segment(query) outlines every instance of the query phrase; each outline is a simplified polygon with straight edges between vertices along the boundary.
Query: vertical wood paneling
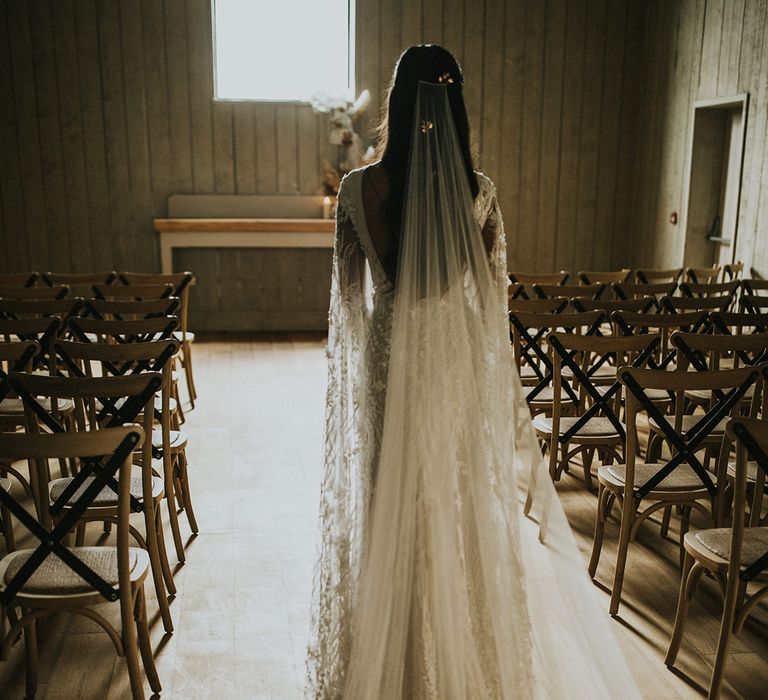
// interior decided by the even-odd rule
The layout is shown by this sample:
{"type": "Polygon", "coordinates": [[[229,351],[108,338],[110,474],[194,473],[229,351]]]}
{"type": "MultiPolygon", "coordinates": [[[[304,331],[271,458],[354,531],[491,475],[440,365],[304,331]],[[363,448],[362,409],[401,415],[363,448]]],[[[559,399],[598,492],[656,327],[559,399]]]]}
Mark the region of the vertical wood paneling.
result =
{"type": "Polygon", "coordinates": [[[654,85],[669,83],[668,89],[650,93],[638,110],[638,119],[642,124],[654,123],[653,129],[644,129],[638,142],[642,148],[659,150],[665,155],[659,159],[640,160],[636,192],[630,207],[639,214],[627,233],[631,239],[644,241],[644,256],[634,256],[640,264],[670,265],[683,263],[685,232],[668,223],[669,212],[684,209],[684,184],[690,164],[691,112],[694,100],[716,97],[727,97],[746,92],[750,95],[739,211],[739,226],[735,256],[768,277],[768,187],[765,182],[768,177],[768,43],[765,32],[768,25],[768,0],[693,0],[672,4],[659,0],[648,5],[648,13],[660,21],[647,38],[642,61],[654,85]],[[671,20],[677,25],[677,32],[669,36],[671,20]]]}
{"type": "Polygon", "coordinates": [[[40,140],[40,164],[42,172],[48,246],[52,259],[61,261],[66,268],[70,266],[70,246],[68,232],[68,205],[64,181],[64,168],[59,113],[59,106],[54,48],[53,28],[50,3],[36,1],[29,4],[29,21],[33,30],[31,34],[34,71],[32,77],[37,91],[37,122],[40,140]]]}
{"type": "MultiPolygon", "coordinates": [[[[661,226],[682,185],[680,153],[687,136],[687,98],[746,86],[764,61],[763,38],[753,27],[765,14],[765,0],[714,0],[676,3],[593,0],[357,0],[356,29],[358,90],[371,89],[373,100],[359,130],[369,144],[396,57],[408,44],[439,41],[455,54],[466,72],[465,92],[480,166],[495,180],[507,227],[510,259],[515,267],[541,270],[633,264],[635,254],[654,258],[676,248],[678,232],[661,226]],[[629,240],[643,240],[633,251],[629,240]]],[[[320,186],[320,160],[336,156],[326,137],[326,119],[302,105],[213,102],[211,13],[209,0],[75,0],[23,3],[1,0],[7,71],[1,79],[0,155],[6,176],[0,190],[6,251],[14,239],[16,259],[41,268],[159,267],[151,218],[164,213],[168,195],[175,192],[315,194],[320,186]]],[[[235,251],[230,259],[211,251],[198,255],[200,273],[208,280],[236,269],[245,274],[251,257],[235,251]]],[[[752,178],[742,216],[756,231],[764,217],[760,180],[752,178]]],[[[764,96],[751,107],[749,143],[762,152],[765,140],[764,96]]],[[[763,172],[763,161],[749,163],[754,174],[763,172]]],[[[305,278],[300,296],[313,286],[305,278]]]]}

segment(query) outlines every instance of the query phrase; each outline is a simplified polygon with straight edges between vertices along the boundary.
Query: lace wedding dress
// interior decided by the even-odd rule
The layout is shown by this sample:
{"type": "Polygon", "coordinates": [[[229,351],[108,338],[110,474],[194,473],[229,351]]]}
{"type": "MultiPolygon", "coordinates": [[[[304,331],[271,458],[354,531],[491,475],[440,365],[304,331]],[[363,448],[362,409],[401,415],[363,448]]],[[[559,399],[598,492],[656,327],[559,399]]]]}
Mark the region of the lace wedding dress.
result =
{"type": "Polygon", "coordinates": [[[352,171],[343,180],[338,199],[328,347],[325,465],[321,496],[319,561],[314,588],[307,694],[315,698],[379,699],[462,698],[635,698],[634,684],[607,625],[607,612],[596,596],[541,457],[510,351],[507,319],[506,239],[493,183],[478,172],[479,194],[472,200],[443,86],[420,84],[395,288],[376,252],[365,219],[362,192],[364,170],[352,171]],[[528,492],[541,530],[520,514],[520,494],[528,492]],[[480,232],[493,234],[494,248],[488,257],[480,232]]]}

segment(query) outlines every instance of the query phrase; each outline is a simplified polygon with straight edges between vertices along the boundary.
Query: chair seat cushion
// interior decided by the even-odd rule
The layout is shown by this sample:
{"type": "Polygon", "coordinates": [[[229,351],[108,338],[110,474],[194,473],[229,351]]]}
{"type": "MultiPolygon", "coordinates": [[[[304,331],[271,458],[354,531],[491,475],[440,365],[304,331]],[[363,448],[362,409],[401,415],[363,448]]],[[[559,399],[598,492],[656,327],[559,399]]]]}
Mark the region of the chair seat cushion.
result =
{"type": "MultiPolygon", "coordinates": [[[[758,466],[756,461],[747,461],[747,481],[751,483],[756,483],[758,472],[758,466]]],[[[735,478],[736,472],[736,466],[734,462],[729,462],[727,469],[728,477],[735,478]]]]}
{"type": "MultiPolygon", "coordinates": [[[[681,433],[685,434],[702,419],[703,415],[684,415],[682,419],[681,433]]],[[[725,427],[729,419],[727,416],[720,421],[714,429],[710,432],[710,436],[718,436],[722,437],[725,431],[725,427]]],[[[649,426],[656,431],[660,432],[659,424],[653,417],[649,417],[649,426]]],[[[674,428],[674,417],[670,415],[670,423],[674,428]]]]}
{"type": "MultiPolygon", "coordinates": [[[[578,430],[577,437],[614,437],[618,440],[619,436],[611,422],[606,418],[602,416],[592,418],[578,430]]],[[[552,418],[539,415],[533,418],[533,425],[535,429],[544,434],[552,434],[552,418]]],[[[565,434],[578,419],[577,417],[561,417],[560,422],[559,435],[565,434]]]]}
{"type": "MultiPolygon", "coordinates": [[[[692,400],[700,404],[704,404],[709,405],[712,398],[712,390],[688,390],[684,392],[687,399],[692,400]]],[[[746,392],[742,400],[751,400],[754,395],[754,386],[753,384],[746,392]]]]}
{"type": "MultiPolygon", "coordinates": [[[[554,387],[550,386],[547,386],[541,389],[531,401],[534,403],[543,403],[552,404],[554,397],[554,387]]],[[[561,401],[563,402],[570,401],[570,398],[565,389],[561,387],[561,401]]],[[[526,391],[526,397],[532,391],[534,387],[525,387],[526,391]]]]}
{"type": "Polygon", "coordinates": [[[180,330],[178,330],[173,332],[173,336],[178,342],[182,343],[186,336],[186,341],[192,343],[195,339],[195,333],[188,330],[185,333],[180,330]]]}
{"type": "MultiPolygon", "coordinates": [[[[181,450],[187,445],[188,441],[187,434],[182,431],[171,430],[169,431],[170,445],[171,450],[181,450]]],[[[153,446],[162,448],[162,430],[153,430],[152,437],[153,446]]]]}
{"type": "MultiPolygon", "coordinates": [[[[117,494],[108,486],[104,486],[91,504],[95,507],[117,506],[117,494]]],[[[51,503],[56,501],[71,481],[71,476],[52,480],[49,485],[49,495],[51,503]]],[[[141,475],[132,475],[131,480],[130,492],[133,497],[141,500],[143,496],[142,479],[141,475]]],[[[163,492],[163,483],[161,478],[152,476],[152,498],[158,498],[163,492]]],[[[93,480],[93,477],[87,477],[84,482],[77,490],[67,503],[74,503],[88,487],[93,480]]]]}
{"type": "MultiPolygon", "coordinates": [[[[688,464],[681,464],[672,471],[660,484],[655,487],[653,491],[684,491],[697,490],[705,488],[700,478],[688,464]]],[[[666,464],[658,463],[636,464],[634,482],[636,487],[642,486],[666,464]]],[[[622,484],[626,482],[626,465],[620,464],[606,466],[602,468],[614,479],[622,484]]]]}
{"type": "MultiPolygon", "coordinates": [[[[768,527],[749,527],[744,529],[741,560],[743,566],[748,566],[768,551],[768,527]]],[[[721,558],[729,560],[731,552],[731,542],[732,532],[730,528],[715,528],[696,531],[693,536],[705,547],[721,558]]]]}
{"type": "MultiPolygon", "coordinates": [[[[86,593],[94,590],[91,585],[84,580],[55,554],[49,554],[22,587],[20,592],[30,594],[56,594],[60,595],[86,593]]],[[[117,549],[111,546],[89,546],[68,548],[74,554],[111,586],[118,584],[117,549]]],[[[8,584],[35,550],[20,550],[7,556],[6,559],[10,559],[4,574],[4,583],[8,584]]],[[[129,552],[129,569],[132,573],[138,564],[138,548],[130,547],[129,552]]]]}
{"type": "MultiPolygon", "coordinates": [[[[24,414],[24,405],[20,398],[5,398],[0,404],[0,415],[12,416],[24,414]]],[[[70,414],[74,409],[74,402],[70,399],[58,399],[57,406],[60,414],[70,414]]],[[[52,409],[51,399],[47,398],[36,398],[45,411],[50,413],[52,409]]]]}

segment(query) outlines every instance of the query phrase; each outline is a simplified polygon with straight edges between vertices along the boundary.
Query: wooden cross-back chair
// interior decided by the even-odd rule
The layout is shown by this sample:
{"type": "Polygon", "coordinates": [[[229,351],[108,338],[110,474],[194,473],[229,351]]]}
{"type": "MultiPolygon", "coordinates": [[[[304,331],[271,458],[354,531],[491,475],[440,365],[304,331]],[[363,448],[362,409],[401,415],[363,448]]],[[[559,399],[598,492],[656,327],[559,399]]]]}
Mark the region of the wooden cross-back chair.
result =
{"type": "Polygon", "coordinates": [[[594,579],[598,566],[607,520],[615,503],[620,504],[621,520],[617,555],[609,613],[616,616],[620,605],[629,544],[636,539],[640,527],[651,514],[677,505],[682,512],[681,523],[680,561],[683,557],[683,536],[687,530],[691,511],[697,510],[708,524],[713,524],[717,490],[714,480],[697,456],[697,452],[706,447],[712,431],[725,419],[737,409],[743,396],[751,386],[760,380],[760,368],[749,368],[704,372],[667,371],[629,367],[621,367],[618,373],[619,380],[626,388],[626,411],[627,439],[625,464],[603,466],[598,471],[599,488],[594,542],[589,567],[590,576],[594,579]],[[638,417],[645,412],[650,420],[654,419],[672,448],[670,458],[638,460],[638,417]],[[685,390],[727,391],[724,399],[716,404],[685,431],[682,425],[682,395],[685,390]],[[673,422],[663,415],[648,395],[649,390],[672,392],[680,396],[673,422]]]}
{"type": "Polygon", "coordinates": [[[93,295],[95,299],[108,300],[153,300],[177,296],[174,293],[174,286],[169,283],[141,284],[133,285],[129,287],[118,283],[108,284],[97,284],[92,286],[93,295]]]}
{"type": "Polygon", "coordinates": [[[656,307],[656,301],[652,296],[628,299],[624,298],[610,299],[587,299],[575,298],[570,301],[573,308],[582,312],[598,310],[603,311],[606,315],[606,332],[615,335],[619,335],[620,331],[612,319],[611,314],[618,311],[625,311],[643,314],[648,312],[656,307]]]}
{"type": "MultiPolygon", "coordinates": [[[[141,422],[145,436],[152,433],[154,398],[162,386],[163,378],[159,372],[104,377],[66,376],[50,377],[16,373],[10,380],[24,402],[29,432],[39,433],[45,430],[54,433],[71,432],[50,416],[40,402],[41,396],[51,401],[67,397],[78,402],[80,420],[75,423],[76,431],[99,430],[141,422]],[[91,413],[91,420],[87,420],[86,413],[91,413]]],[[[138,544],[148,551],[161,616],[166,632],[172,632],[173,626],[165,585],[175,594],[175,588],[165,548],[159,505],[163,498],[164,479],[152,471],[152,442],[146,438],[130,484],[131,512],[143,514],[145,529],[143,537],[135,527],[131,532],[138,544]]],[[[112,478],[84,509],[77,506],[78,495],[99,475],[99,462],[86,461],[74,462],[73,475],[52,478],[40,469],[37,479],[39,485],[36,500],[41,522],[58,521],[74,508],[78,509],[76,545],[84,544],[86,525],[90,522],[114,523],[117,516],[117,482],[112,478]]],[[[141,359],[150,358],[153,353],[144,352],[141,359]]],[[[117,350],[125,357],[125,349],[118,346],[117,350]]],[[[110,350],[113,357],[116,349],[113,345],[110,350]]]]}
{"type": "Polygon", "coordinates": [[[765,313],[768,309],[768,296],[746,295],[742,295],[739,300],[739,308],[743,311],[749,313],[765,313]]]}
{"type": "Polygon", "coordinates": [[[63,299],[69,296],[71,289],[68,285],[44,286],[31,286],[33,287],[1,285],[0,288],[0,298],[6,299],[23,300],[46,300],[63,299]]]}
{"type": "Polygon", "coordinates": [[[30,300],[0,299],[0,318],[7,319],[37,318],[51,316],[57,316],[65,322],[72,317],[76,317],[80,312],[83,302],[82,298],[63,298],[65,299],[41,300],[30,300]]]}
{"type": "Polygon", "coordinates": [[[682,296],[691,298],[720,296],[727,295],[731,296],[735,295],[741,285],[738,281],[730,281],[726,282],[706,283],[683,282],[678,285],[682,296]]]}
{"type": "Polygon", "coordinates": [[[768,472],[768,421],[738,417],[729,421],[726,430],[728,440],[737,444],[732,503],[733,521],[731,528],[715,528],[695,531],[685,534],[684,545],[686,553],[681,580],[674,627],[665,661],[668,667],[674,666],[681,645],[691,599],[703,574],[708,574],[716,580],[723,598],[723,606],[719,635],[707,697],[711,700],[719,698],[732,637],[740,632],[746,620],[768,593],[768,527],[756,525],[752,518],[755,513],[754,503],[747,513],[747,486],[751,464],[764,485],[768,472]]]}
{"type": "Polygon", "coordinates": [[[660,299],[666,296],[672,296],[675,292],[677,288],[677,282],[667,282],[658,284],[626,283],[614,283],[612,286],[616,299],[627,299],[651,297],[654,301],[655,311],[661,311],[660,299]]]}
{"type": "Polygon", "coordinates": [[[596,452],[604,462],[621,460],[626,434],[624,425],[620,419],[621,386],[615,378],[616,365],[626,363],[642,367],[652,355],[659,341],[659,337],[652,335],[625,337],[600,337],[596,335],[579,335],[554,332],[547,336],[553,359],[553,409],[551,418],[541,415],[534,416],[533,426],[538,436],[548,447],[550,476],[557,481],[575,456],[581,455],[585,484],[593,491],[591,464],[596,452]],[[569,385],[572,393],[579,394],[573,415],[563,417],[561,394],[563,388],[569,385]],[[598,383],[594,379],[597,369],[611,363],[612,380],[598,383]]]}
{"type": "Polygon", "coordinates": [[[725,294],[727,295],[715,295],[707,297],[688,297],[666,296],[661,299],[661,304],[662,310],[672,314],[676,314],[690,311],[727,312],[734,302],[734,296],[725,294]]]}
{"type": "Polygon", "coordinates": [[[119,272],[118,281],[131,287],[139,285],[158,284],[170,284],[174,287],[171,295],[180,298],[180,326],[175,336],[181,345],[180,360],[185,376],[190,403],[194,409],[197,393],[194,381],[192,353],[192,344],[195,338],[194,333],[189,330],[188,320],[189,316],[189,301],[191,288],[196,282],[194,274],[189,271],[156,274],[156,273],[125,272],[119,272]]]}
{"type": "Polygon", "coordinates": [[[751,296],[764,296],[768,295],[768,280],[758,279],[743,279],[741,284],[745,294],[751,296]]]}
{"type": "Polygon", "coordinates": [[[716,283],[721,271],[721,266],[717,264],[714,264],[710,267],[689,267],[685,269],[685,281],[689,281],[697,284],[716,283]]]}
{"type": "Polygon", "coordinates": [[[119,656],[126,658],[132,697],[136,700],[144,698],[142,666],[153,692],[160,693],[161,687],[155,666],[148,628],[143,584],[149,571],[149,556],[143,549],[129,546],[131,462],[133,452],[142,445],[144,435],[139,425],[82,433],[5,435],[0,443],[0,462],[24,459],[39,463],[52,459],[98,460],[101,468],[98,475],[78,497],[72,508],[53,526],[40,522],[7,492],[0,490],[0,500],[40,543],[36,547],[14,551],[0,560],[0,600],[6,610],[20,608],[22,614],[11,626],[3,641],[4,653],[22,633],[25,647],[26,697],[34,697],[37,687],[37,651],[36,620],[62,610],[83,615],[98,623],[108,634],[119,656]],[[68,547],[63,542],[76,523],[79,510],[87,508],[112,478],[118,483],[116,544],[97,547],[68,547]],[[105,602],[119,604],[121,625],[118,630],[95,608],[105,602]]]}
{"type": "Polygon", "coordinates": [[[744,264],[741,260],[736,262],[724,264],[722,270],[722,275],[723,281],[736,280],[740,278],[744,270],[744,264]]]}
{"type": "Polygon", "coordinates": [[[113,283],[116,277],[116,271],[100,271],[102,272],[82,273],[64,273],[46,272],[41,277],[42,283],[49,286],[64,285],[68,285],[78,296],[89,297],[93,295],[93,289],[94,285],[109,285],[113,283]]]}
{"type": "Polygon", "coordinates": [[[570,299],[574,298],[599,299],[609,286],[604,283],[585,284],[581,285],[563,284],[542,284],[534,283],[533,290],[537,298],[555,298],[570,299]]]}
{"type": "Polygon", "coordinates": [[[729,335],[734,334],[760,333],[768,330],[768,313],[728,312],[723,313],[718,312],[709,314],[710,321],[713,332],[729,335]]]}
{"type": "MultiPolygon", "coordinates": [[[[172,398],[172,359],[178,351],[179,343],[174,337],[161,340],[112,344],[81,342],[61,342],[56,344],[56,353],[77,377],[93,371],[92,366],[94,362],[103,374],[117,376],[149,371],[162,373],[163,379],[160,400],[155,403],[154,418],[159,427],[152,432],[151,441],[153,458],[161,461],[165,488],[164,493],[177,557],[180,562],[185,562],[185,551],[179,523],[179,512],[185,513],[193,535],[199,531],[193,507],[186,450],[188,443],[188,435],[180,429],[174,415],[177,402],[172,398]]],[[[125,324],[149,323],[159,319],[148,319],[144,321],[101,321],[100,324],[114,324],[116,333],[123,333],[122,328],[125,324]]],[[[95,417],[98,422],[103,418],[103,411],[95,417]]]]}
{"type": "MultiPolygon", "coordinates": [[[[533,414],[544,412],[551,413],[553,398],[553,366],[547,343],[548,334],[557,328],[564,331],[588,335],[596,333],[605,317],[604,313],[598,311],[585,313],[561,313],[568,305],[567,299],[522,301],[517,303],[531,305],[546,305],[550,307],[531,311],[513,311],[509,314],[514,360],[522,382],[529,408],[533,414]]],[[[579,402],[578,392],[574,392],[568,384],[562,388],[565,396],[563,400],[568,402],[574,408],[579,402]]]]}
{"type": "Polygon", "coordinates": [[[16,286],[31,287],[35,285],[41,275],[37,272],[32,271],[30,272],[22,272],[0,273],[0,285],[16,286]]]}
{"type": "Polygon", "coordinates": [[[578,271],[577,276],[581,284],[588,285],[598,283],[603,283],[609,285],[615,283],[622,283],[627,282],[631,274],[631,270],[627,268],[610,271],[578,271]]]}
{"type": "Polygon", "coordinates": [[[648,285],[652,285],[666,283],[676,283],[680,278],[683,271],[682,267],[665,269],[653,269],[651,268],[637,269],[635,275],[638,283],[648,285]]]}
{"type": "Polygon", "coordinates": [[[528,299],[535,295],[533,288],[533,284],[556,285],[564,285],[570,277],[570,273],[566,271],[562,271],[550,273],[528,273],[516,271],[512,271],[508,273],[511,286],[515,288],[515,293],[513,298],[519,298],[528,299]]]}
{"type": "Polygon", "coordinates": [[[139,320],[161,316],[176,316],[179,310],[180,304],[179,298],[171,296],[158,299],[142,300],[113,300],[89,299],[83,301],[82,317],[106,320],[139,320]]]}

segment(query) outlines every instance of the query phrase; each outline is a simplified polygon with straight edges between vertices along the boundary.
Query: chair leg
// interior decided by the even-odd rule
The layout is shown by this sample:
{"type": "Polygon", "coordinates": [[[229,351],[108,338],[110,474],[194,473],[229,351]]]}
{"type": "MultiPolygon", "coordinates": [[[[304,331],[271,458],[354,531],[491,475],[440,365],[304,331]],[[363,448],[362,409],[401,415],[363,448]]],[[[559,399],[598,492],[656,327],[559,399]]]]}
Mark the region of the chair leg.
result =
{"type": "Polygon", "coordinates": [[[677,658],[687,620],[689,606],[694,584],[703,569],[694,569],[694,559],[690,554],[686,553],[681,579],[677,609],[673,631],[665,660],[665,665],[671,667],[677,658]]]}
{"type": "Polygon", "coordinates": [[[179,452],[177,464],[179,471],[179,480],[181,488],[181,500],[183,505],[183,509],[186,514],[192,533],[197,534],[199,531],[195,515],[193,510],[191,496],[188,471],[188,465],[185,451],[179,452]]]}
{"type": "Polygon", "coordinates": [[[732,580],[729,576],[727,587],[716,655],[708,695],[708,700],[715,700],[719,697],[719,693],[723,678],[731,637],[734,631],[734,624],[735,612],[738,598],[743,587],[740,581],[732,580]]]}
{"type": "Polygon", "coordinates": [[[634,503],[628,503],[628,499],[624,499],[622,506],[622,514],[616,565],[609,612],[613,616],[617,615],[620,605],[622,588],[630,537],[632,522],[634,514],[634,503]]]}
{"type": "Polygon", "coordinates": [[[191,407],[194,408],[197,394],[194,382],[192,366],[192,354],[190,344],[185,341],[183,349],[183,355],[182,364],[184,368],[188,391],[190,399],[191,407]]]}
{"type": "Polygon", "coordinates": [[[679,564],[681,569],[683,568],[684,558],[685,558],[684,539],[686,533],[689,531],[690,521],[691,506],[683,506],[682,509],[681,518],[679,550],[679,564]]]}
{"type": "Polygon", "coordinates": [[[4,506],[0,508],[0,516],[2,520],[2,527],[6,545],[7,552],[10,553],[16,550],[15,540],[12,517],[9,510],[4,506]]]}
{"type": "Polygon", "coordinates": [[[553,481],[557,481],[559,479],[558,474],[558,456],[560,447],[557,439],[555,435],[551,436],[551,441],[549,449],[549,473],[553,481]]]}
{"type": "Polygon", "coordinates": [[[660,536],[663,538],[667,537],[668,534],[670,521],[671,517],[672,507],[671,505],[667,505],[663,510],[662,520],[660,528],[660,536]]]}
{"type": "Polygon", "coordinates": [[[151,572],[156,593],[161,616],[165,632],[173,632],[173,623],[166,592],[161,557],[159,550],[157,529],[156,525],[157,521],[154,515],[154,508],[148,505],[145,519],[147,550],[150,558],[151,572]]]}
{"type": "MultiPolygon", "coordinates": [[[[38,649],[37,646],[36,621],[34,619],[24,625],[23,632],[25,648],[25,666],[26,682],[25,686],[27,698],[34,698],[37,688],[38,649]]],[[[28,611],[22,610],[22,616],[28,611]]]]}
{"type": "Polygon", "coordinates": [[[601,552],[604,534],[606,516],[605,515],[606,503],[608,491],[601,483],[598,487],[598,496],[594,538],[593,539],[593,547],[588,569],[590,578],[594,579],[598,565],[601,552]]]}
{"type": "Polygon", "coordinates": [[[166,484],[165,497],[175,547],[178,561],[184,564],[185,560],[185,553],[180,531],[177,508],[174,494],[175,486],[172,479],[170,483],[166,484]]]}
{"type": "MultiPolygon", "coordinates": [[[[142,676],[139,661],[139,653],[137,641],[137,637],[136,622],[134,616],[134,610],[130,608],[121,601],[122,638],[124,653],[129,675],[132,696],[133,700],[144,700],[144,690],[142,676]]],[[[135,603],[130,607],[135,607],[135,603]]]]}
{"type": "Polygon", "coordinates": [[[136,605],[135,616],[139,648],[145,673],[148,679],[151,688],[154,693],[160,693],[162,689],[154,660],[149,632],[147,623],[146,606],[143,585],[138,590],[136,605]]]}
{"type": "Polygon", "coordinates": [[[172,596],[176,595],[177,591],[168,559],[167,550],[165,543],[161,511],[159,505],[155,511],[156,528],[158,540],[158,547],[160,558],[161,567],[163,572],[163,576],[168,593],[172,596]]]}

